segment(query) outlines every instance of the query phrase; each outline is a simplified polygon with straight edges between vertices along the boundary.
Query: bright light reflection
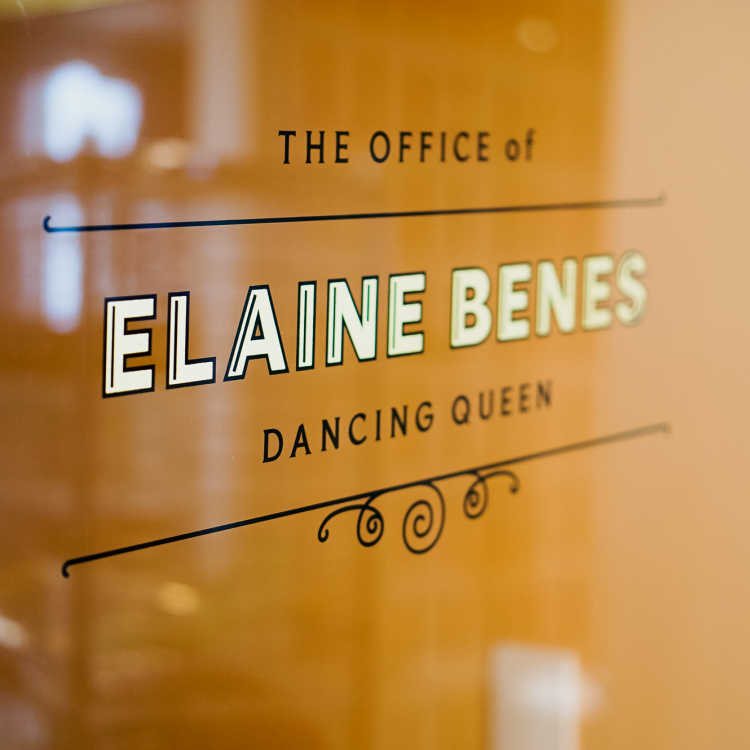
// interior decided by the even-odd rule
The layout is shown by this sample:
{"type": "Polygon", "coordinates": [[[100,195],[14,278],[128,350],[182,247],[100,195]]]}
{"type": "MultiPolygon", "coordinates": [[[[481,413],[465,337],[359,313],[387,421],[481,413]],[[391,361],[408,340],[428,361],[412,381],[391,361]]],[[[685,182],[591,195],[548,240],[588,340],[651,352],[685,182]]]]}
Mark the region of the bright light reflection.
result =
{"type": "Polygon", "coordinates": [[[520,644],[503,644],[494,650],[491,656],[491,710],[490,750],[578,750],[582,695],[582,679],[579,655],[575,651],[520,644]]]}
{"type": "Polygon", "coordinates": [[[25,629],[16,621],[1,615],[0,616],[0,646],[12,649],[17,649],[21,648],[27,644],[28,638],[25,629]]]}
{"type": "MultiPolygon", "coordinates": [[[[69,333],[77,327],[80,317],[83,298],[83,259],[79,235],[73,233],[45,234],[41,285],[43,314],[49,327],[57,333],[69,333]]],[[[56,199],[50,206],[49,214],[67,225],[79,225],[83,223],[83,215],[78,201],[72,195],[56,199]]]]}
{"type": "Polygon", "coordinates": [[[55,161],[66,162],[76,157],[84,148],[88,140],[92,140],[99,155],[110,158],[120,158],[130,154],[136,145],[142,117],[142,98],[137,86],[125,80],[103,76],[93,65],[82,61],[73,61],[59,66],[50,73],[43,87],[43,140],[46,153],[55,161]]]}
{"type": "Polygon", "coordinates": [[[178,582],[167,582],[157,592],[157,602],[161,609],[171,614],[179,616],[184,616],[194,614],[199,608],[201,604],[201,599],[200,595],[196,589],[190,585],[178,582]]]}

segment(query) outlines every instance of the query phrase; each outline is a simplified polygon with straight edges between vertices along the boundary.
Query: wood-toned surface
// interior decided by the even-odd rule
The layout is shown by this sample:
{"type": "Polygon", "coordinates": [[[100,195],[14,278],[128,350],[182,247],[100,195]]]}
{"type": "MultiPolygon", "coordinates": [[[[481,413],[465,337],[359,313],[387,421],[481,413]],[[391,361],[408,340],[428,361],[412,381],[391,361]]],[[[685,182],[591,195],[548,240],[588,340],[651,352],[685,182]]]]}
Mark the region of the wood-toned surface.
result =
{"type": "MultiPolygon", "coordinates": [[[[496,728],[518,669],[570,668],[579,690],[572,710],[540,701],[528,716],[566,716],[573,733],[523,735],[514,750],[669,748],[743,747],[748,743],[747,532],[746,258],[746,13],[733,3],[555,2],[223,2],[155,0],[4,20],[0,26],[0,732],[11,748],[508,748],[509,735],[496,728]],[[73,566],[63,579],[60,566],[71,558],[464,470],[665,421],[672,431],[513,464],[521,487],[509,493],[509,477],[488,478],[489,506],[479,519],[466,517],[463,500],[473,476],[438,482],[446,505],[442,535],[426,554],[411,554],[401,535],[410,504],[436,494],[424,485],[377,498],[384,534],[372,548],[358,543],[356,511],[335,516],[319,542],[324,509],[73,566]],[[51,72],[77,60],[96,68],[88,101],[98,102],[122,80],[139,94],[143,113],[133,146],[114,156],[98,140],[97,124],[69,161],[53,160],[49,144],[65,125],[44,100],[51,72]],[[492,280],[488,305],[497,318],[499,264],[530,262],[529,340],[498,342],[496,320],[489,338],[477,347],[450,348],[451,272],[480,266],[492,280]],[[104,298],[156,294],[156,319],[130,325],[152,331],[153,392],[102,398],[104,298]],[[41,221],[61,226],[411,211],[657,197],[664,190],[663,206],[48,234],[41,221]],[[584,258],[636,251],[646,259],[647,311],[639,325],[582,330],[584,258]],[[325,367],[327,281],[346,278],[358,305],[364,276],[379,277],[377,357],[361,363],[346,336],[343,366],[325,367]],[[289,372],[270,375],[264,360],[250,360],[244,380],[223,380],[249,286],[269,284],[289,372]],[[166,389],[168,294],[190,291],[190,358],[217,357],[215,384],[166,389]],[[538,262],[578,260],[575,332],[534,333],[538,262]],[[424,354],[387,357],[388,275],[426,272],[421,321],[406,328],[425,332],[424,354]],[[298,282],[317,281],[315,368],[296,371],[298,282]],[[325,164],[305,163],[307,131],[325,131],[325,164]],[[391,155],[380,165],[370,155],[370,137],[379,130],[391,138],[391,155]],[[262,462],[266,429],[284,434],[280,459],[262,462]],[[321,450],[322,421],[341,422],[340,447],[321,450]],[[455,424],[450,407],[459,395],[472,403],[468,424],[455,424]],[[335,163],[336,131],[348,131],[347,163],[335,163]],[[418,430],[414,411],[426,401],[434,418],[428,430],[418,430]],[[366,440],[356,446],[347,435],[357,413],[366,440]],[[463,163],[452,154],[454,137],[465,130],[465,152],[463,163]],[[289,456],[302,423],[310,446],[289,456]],[[280,130],[295,130],[287,165],[280,130]],[[489,161],[479,161],[479,132],[487,132],[489,161]],[[405,436],[390,418],[406,406],[405,436]],[[510,138],[520,142],[517,161],[504,156],[510,138]],[[399,132],[413,133],[399,162],[399,132]],[[434,133],[421,162],[420,133],[434,133]],[[523,384],[533,396],[521,411],[523,384]]],[[[622,298],[612,274],[610,309],[622,298]]]]}

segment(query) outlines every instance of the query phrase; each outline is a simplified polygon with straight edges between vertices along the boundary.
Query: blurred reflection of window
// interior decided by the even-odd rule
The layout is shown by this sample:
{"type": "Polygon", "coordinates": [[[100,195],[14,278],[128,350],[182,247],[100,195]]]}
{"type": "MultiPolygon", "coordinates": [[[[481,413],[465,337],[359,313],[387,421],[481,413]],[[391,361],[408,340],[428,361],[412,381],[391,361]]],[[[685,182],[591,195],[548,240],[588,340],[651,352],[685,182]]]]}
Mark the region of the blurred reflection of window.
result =
{"type": "Polygon", "coordinates": [[[18,649],[22,648],[27,644],[28,638],[25,629],[17,622],[0,614],[0,646],[10,649],[18,649]]]}
{"type": "Polygon", "coordinates": [[[192,128],[196,149],[195,160],[200,168],[210,168],[217,160],[230,161],[245,158],[253,151],[253,138],[252,105],[255,97],[252,57],[253,4],[242,0],[194,0],[190,5],[192,96],[192,128]]]}
{"type": "Polygon", "coordinates": [[[492,652],[490,672],[491,676],[490,750],[578,750],[582,697],[582,680],[579,656],[573,651],[518,644],[504,644],[492,652]]]}
{"type": "MultiPolygon", "coordinates": [[[[81,61],[72,61],[55,68],[47,77],[41,88],[42,142],[44,152],[54,160],[60,162],[70,161],[83,151],[90,141],[99,155],[109,158],[122,158],[132,152],[137,142],[142,116],[142,97],[137,87],[129,81],[104,76],[91,64],[81,61]]],[[[30,123],[30,131],[35,130],[30,123]]]]}
{"type": "MultiPolygon", "coordinates": [[[[69,333],[77,327],[80,317],[83,298],[83,259],[79,235],[74,233],[45,234],[41,287],[43,315],[48,326],[57,333],[69,333]]],[[[73,196],[62,196],[51,203],[49,214],[66,225],[79,225],[84,222],[79,202],[73,196]]]]}

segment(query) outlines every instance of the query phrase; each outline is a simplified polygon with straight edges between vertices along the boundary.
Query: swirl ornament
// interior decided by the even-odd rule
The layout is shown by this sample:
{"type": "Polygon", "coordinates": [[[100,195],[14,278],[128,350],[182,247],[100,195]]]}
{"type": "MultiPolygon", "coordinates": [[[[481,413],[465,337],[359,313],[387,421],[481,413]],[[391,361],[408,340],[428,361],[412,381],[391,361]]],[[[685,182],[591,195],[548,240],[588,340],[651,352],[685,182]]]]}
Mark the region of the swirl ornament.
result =
{"type": "MultiPolygon", "coordinates": [[[[433,548],[442,535],[446,517],[445,499],[435,480],[428,480],[389,490],[374,492],[363,502],[356,502],[338,507],[330,512],[323,520],[318,531],[319,542],[325,542],[329,536],[328,523],[336,516],[353,511],[358,511],[356,532],[358,540],[364,547],[371,547],[378,543],[383,536],[385,525],[383,514],[374,504],[377,499],[407,488],[417,488],[423,494],[407,508],[402,525],[402,538],[407,549],[414,554],[424,554],[433,548]]],[[[510,478],[509,491],[515,494],[521,485],[516,474],[504,468],[492,471],[472,470],[460,473],[474,478],[463,498],[464,514],[470,519],[480,518],[487,508],[489,497],[488,479],[499,476],[510,478]]]]}
{"type": "Polygon", "coordinates": [[[327,526],[328,522],[337,515],[351,511],[359,511],[357,523],[357,537],[360,544],[366,547],[374,546],[382,537],[384,530],[384,518],[379,509],[372,504],[380,493],[372,495],[365,503],[348,505],[336,509],[328,514],[321,523],[318,532],[318,540],[323,543],[328,539],[329,533],[327,526]]]}
{"type": "Polygon", "coordinates": [[[477,519],[485,512],[489,499],[489,491],[486,480],[498,476],[507,476],[510,480],[509,491],[514,494],[520,489],[520,482],[517,476],[514,472],[507,470],[498,470],[490,472],[473,471],[469,473],[476,477],[465,494],[463,503],[464,513],[469,519],[477,519]]]}
{"type": "Polygon", "coordinates": [[[434,493],[429,499],[421,498],[410,505],[404,517],[402,533],[404,543],[411,552],[417,554],[422,554],[430,550],[436,544],[442,533],[445,520],[445,502],[442,494],[436,485],[431,482],[426,482],[418,486],[430,489],[434,493]]]}

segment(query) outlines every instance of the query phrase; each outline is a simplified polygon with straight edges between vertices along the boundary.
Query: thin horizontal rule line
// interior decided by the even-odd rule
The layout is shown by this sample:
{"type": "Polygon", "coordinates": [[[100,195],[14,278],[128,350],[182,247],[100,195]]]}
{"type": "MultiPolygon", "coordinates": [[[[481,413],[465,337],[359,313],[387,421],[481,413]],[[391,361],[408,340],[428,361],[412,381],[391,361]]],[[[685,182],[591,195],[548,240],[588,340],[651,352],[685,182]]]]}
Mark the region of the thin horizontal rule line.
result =
{"type": "Polygon", "coordinates": [[[654,207],[662,206],[666,200],[666,194],[662,192],[658,196],[630,199],[556,203],[467,208],[361,213],[275,217],[164,222],[155,222],[69,226],[51,226],[51,217],[47,215],[43,221],[43,228],[48,233],[57,233],[66,232],[73,233],[198,227],[296,223],[399,218],[514,213],[577,210],[593,210],[627,208],[654,207]]]}

